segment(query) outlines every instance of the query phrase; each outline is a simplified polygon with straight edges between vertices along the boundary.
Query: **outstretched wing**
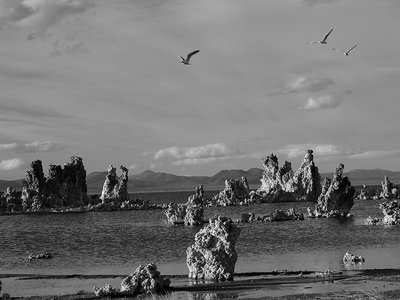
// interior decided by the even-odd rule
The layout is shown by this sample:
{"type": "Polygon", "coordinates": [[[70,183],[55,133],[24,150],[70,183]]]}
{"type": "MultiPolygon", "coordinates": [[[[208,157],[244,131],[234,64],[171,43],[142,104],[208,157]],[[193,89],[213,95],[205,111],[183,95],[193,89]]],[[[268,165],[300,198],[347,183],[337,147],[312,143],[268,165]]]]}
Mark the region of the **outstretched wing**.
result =
{"type": "Polygon", "coordinates": [[[318,41],[313,41],[309,42],[306,42],[306,44],[316,44],[321,42],[318,41]]]}
{"type": "Polygon", "coordinates": [[[344,51],[339,49],[333,48],[332,49],[332,50],[337,51],[342,53],[346,52],[344,51]]]}
{"type": "Polygon", "coordinates": [[[354,49],[354,48],[358,46],[358,44],[355,45],[346,52],[348,53],[354,49]]]}
{"type": "Polygon", "coordinates": [[[178,55],[178,56],[181,60],[183,62],[185,60],[182,56],[178,55]]]}
{"type": "Polygon", "coordinates": [[[332,28],[324,37],[322,41],[325,42],[326,42],[326,40],[333,30],[332,28]]]}
{"type": "Polygon", "coordinates": [[[190,52],[187,56],[187,61],[191,60],[190,59],[193,55],[198,53],[199,51],[200,53],[200,50],[196,50],[192,52],[190,52]]]}

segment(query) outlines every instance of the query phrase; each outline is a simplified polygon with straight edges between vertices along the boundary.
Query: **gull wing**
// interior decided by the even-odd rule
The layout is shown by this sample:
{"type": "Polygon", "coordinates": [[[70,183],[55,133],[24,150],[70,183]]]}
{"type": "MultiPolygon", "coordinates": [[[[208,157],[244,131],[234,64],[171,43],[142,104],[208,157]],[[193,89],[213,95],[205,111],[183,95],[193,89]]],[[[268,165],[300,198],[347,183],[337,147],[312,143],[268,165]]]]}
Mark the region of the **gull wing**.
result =
{"type": "Polygon", "coordinates": [[[186,60],[181,56],[179,54],[178,56],[181,60],[182,61],[186,60]]]}
{"type": "Polygon", "coordinates": [[[309,42],[306,42],[306,44],[312,44],[321,43],[318,41],[313,41],[309,42]]]}
{"type": "Polygon", "coordinates": [[[200,52],[200,50],[196,50],[192,52],[191,52],[188,54],[186,59],[188,60],[186,61],[189,61],[191,57],[195,54],[198,54],[196,53],[200,52]]]}
{"type": "Polygon", "coordinates": [[[333,30],[332,28],[324,37],[322,41],[325,42],[326,40],[333,30]]]}
{"type": "Polygon", "coordinates": [[[346,52],[348,53],[354,49],[354,48],[358,46],[358,44],[355,45],[346,52]]]}

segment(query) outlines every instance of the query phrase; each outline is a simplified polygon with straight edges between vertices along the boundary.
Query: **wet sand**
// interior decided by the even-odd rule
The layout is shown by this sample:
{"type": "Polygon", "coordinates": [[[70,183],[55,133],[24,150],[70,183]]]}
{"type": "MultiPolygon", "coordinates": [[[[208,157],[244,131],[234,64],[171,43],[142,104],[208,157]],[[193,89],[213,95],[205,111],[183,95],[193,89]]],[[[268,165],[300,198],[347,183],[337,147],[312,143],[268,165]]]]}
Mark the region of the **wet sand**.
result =
{"type": "MultiPolygon", "coordinates": [[[[296,271],[283,271],[248,273],[240,273],[235,275],[235,281],[219,283],[189,280],[186,275],[163,275],[171,279],[171,288],[167,296],[158,298],[167,300],[180,299],[290,299],[400,299],[400,269],[367,269],[363,270],[340,272],[296,271]]],[[[8,274],[1,274],[0,278],[3,282],[3,293],[10,293],[11,299],[97,299],[91,291],[94,286],[102,286],[107,283],[117,288],[125,275],[83,275],[79,274],[63,275],[8,274]],[[41,289],[39,294],[29,294],[28,287],[36,286],[41,289]],[[19,288],[17,296],[11,291],[19,288]]],[[[139,299],[154,299],[154,297],[140,295],[139,299]]]]}

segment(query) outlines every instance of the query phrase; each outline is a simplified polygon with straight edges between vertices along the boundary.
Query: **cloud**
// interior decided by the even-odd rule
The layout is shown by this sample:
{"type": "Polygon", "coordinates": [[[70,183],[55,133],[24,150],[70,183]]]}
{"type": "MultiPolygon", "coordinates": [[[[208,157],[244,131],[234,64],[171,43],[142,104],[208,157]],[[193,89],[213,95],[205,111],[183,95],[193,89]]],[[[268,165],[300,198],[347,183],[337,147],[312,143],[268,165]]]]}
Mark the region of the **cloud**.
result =
{"type": "Polygon", "coordinates": [[[307,144],[290,144],[282,148],[277,151],[278,153],[286,155],[289,159],[293,158],[305,156],[306,150],[310,149],[314,151],[314,153],[320,157],[332,156],[345,155],[352,155],[358,152],[354,151],[342,149],[335,145],[331,144],[314,144],[311,143],[307,144]]]}
{"type": "Polygon", "coordinates": [[[12,158],[14,159],[5,160],[1,161],[0,164],[0,170],[11,170],[19,168],[25,165],[25,163],[22,159],[18,158],[12,158]]]}
{"type": "Polygon", "coordinates": [[[396,150],[387,150],[369,151],[357,153],[354,154],[349,156],[349,158],[356,159],[367,159],[380,158],[384,158],[398,156],[400,153],[400,149],[396,150]]]}
{"type": "Polygon", "coordinates": [[[288,94],[308,92],[306,93],[314,93],[323,91],[334,85],[334,81],[330,78],[320,78],[312,77],[300,76],[289,81],[282,87],[280,91],[270,94],[272,96],[288,94]]]}
{"type": "Polygon", "coordinates": [[[333,3],[338,1],[340,0],[302,0],[302,2],[303,4],[308,6],[312,6],[316,4],[328,4],[333,3]]]}
{"type": "Polygon", "coordinates": [[[164,158],[183,159],[196,159],[200,158],[221,157],[236,155],[240,153],[237,149],[230,147],[220,143],[214,144],[209,144],[201,146],[191,147],[173,147],[162,149],[156,152],[154,159],[156,160],[164,158]]]}
{"type": "Polygon", "coordinates": [[[131,164],[133,165],[130,165],[128,169],[133,170],[135,170],[139,168],[140,167],[136,164],[131,164]]]}
{"type": "Polygon", "coordinates": [[[308,78],[303,76],[298,78],[297,78],[286,85],[286,92],[290,93],[305,92],[313,93],[325,90],[331,85],[334,85],[334,81],[332,79],[328,78],[308,78]]]}
{"type": "Polygon", "coordinates": [[[307,102],[303,104],[303,105],[299,107],[300,110],[311,111],[326,109],[332,109],[337,107],[341,104],[343,100],[343,96],[351,93],[351,91],[347,91],[338,95],[325,95],[316,97],[312,97],[308,98],[307,102]]]}
{"type": "Polygon", "coordinates": [[[33,141],[33,142],[22,144],[13,143],[7,144],[0,144],[0,151],[4,150],[12,150],[19,153],[28,153],[49,152],[59,150],[65,148],[65,146],[60,144],[49,141],[43,141],[41,142],[37,141],[33,141]]]}
{"type": "Polygon", "coordinates": [[[177,166],[192,165],[205,164],[213,162],[219,160],[223,160],[237,156],[241,154],[239,150],[235,148],[227,146],[223,144],[219,143],[209,144],[193,147],[173,147],[162,149],[156,152],[154,156],[154,160],[165,159],[174,159],[176,160],[171,164],[177,166]]]}
{"type": "Polygon", "coordinates": [[[89,52],[89,49],[86,47],[84,42],[75,42],[71,44],[64,44],[66,43],[59,41],[57,41],[53,44],[54,48],[50,53],[50,55],[55,56],[59,56],[67,54],[68,55],[84,54],[89,52]]]}
{"type": "Polygon", "coordinates": [[[94,1],[90,0],[8,0],[3,0],[0,7],[3,13],[0,17],[0,29],[6,26],[18,26],[27,28],[32,31],[28,39],[31,39],[36,37],[45,35],[51,27],[61,22],[61,21],[69,16],[83,13],[94,7],[94,1]]]}
{"type": "Polygon", "coordinates": [[[203,164],[207,164],[218,161],[222,161],[230,158],[232,157],[226,156],[224,157],[215,157],[203,158],[185,159],[179,160],[172,162],[172,165],[177,166],[199,165],[203,164]]]}

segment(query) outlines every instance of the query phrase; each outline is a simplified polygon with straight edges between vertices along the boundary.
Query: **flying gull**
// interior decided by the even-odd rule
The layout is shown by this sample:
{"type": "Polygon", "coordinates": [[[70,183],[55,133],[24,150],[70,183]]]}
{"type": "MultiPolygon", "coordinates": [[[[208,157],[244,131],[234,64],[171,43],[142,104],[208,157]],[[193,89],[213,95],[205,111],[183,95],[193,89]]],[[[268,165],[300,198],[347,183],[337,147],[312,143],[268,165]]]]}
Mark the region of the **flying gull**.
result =
{"type": "Polygon", "coordinates": [[[307,44],[327,44],[327,41],[326,41],[328,37],[331,33],[333,30],[332,28],[324,37],[321,41],[317,41],[307,42],[307,44]]]}
{"type": "Polygon", "coordinates": [[[351,51],[357,46],[359,45],[357,44],[355,45],[348,50],[347,51],[341,50],[335,48],[331,48],[334,50],[342,53],[346,56],[348,56],[350,52],[351,51]]]}
{"type": "Polygon", "coordinates": [[[189,60],[190,62],[190,60],[193,55],[198,53],[199,51],[200,53],[200,50],[196,50],[192,52],[191,52],[188,54],[187,54],[186,58],[185,58],[181,56],[179,56],[181,60],[181,64],[182,63],[186,65],[190,65],[189,60]]]}

